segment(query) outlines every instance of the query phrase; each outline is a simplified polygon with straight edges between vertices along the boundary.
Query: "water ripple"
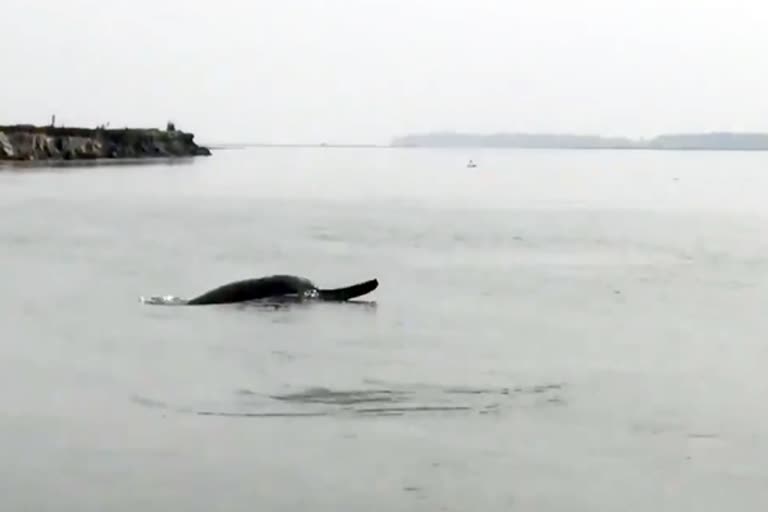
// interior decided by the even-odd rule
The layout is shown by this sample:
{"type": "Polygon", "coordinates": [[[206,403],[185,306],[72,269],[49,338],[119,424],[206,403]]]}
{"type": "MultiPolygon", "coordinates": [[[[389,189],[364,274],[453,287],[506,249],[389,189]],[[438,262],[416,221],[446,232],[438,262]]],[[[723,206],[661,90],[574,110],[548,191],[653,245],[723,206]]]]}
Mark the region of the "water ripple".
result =
{"type": "Polygon", "coordinates": [[[228,402],[206,407],[175,407],[161,401],[139,396],[133,396],[133,402],[146,408],[172,410],[176,412],[208,416],[237,417],[312,417],[354,415],[363,416],[384,416],[449,412],[488,415],[501,413],[514,407],[535,406],[564,406],[568,402],[562,397],[566,385],[558,382],[526,386],[515,386],[495,388],[428,385],[392,385],[370,389],[332,389],[325,387],[311,387],[288,393],[263,393],[247,389],[237,389],[228,402]],[[532,402],[527,404],[520,399],[527,398],[532,402]]]}

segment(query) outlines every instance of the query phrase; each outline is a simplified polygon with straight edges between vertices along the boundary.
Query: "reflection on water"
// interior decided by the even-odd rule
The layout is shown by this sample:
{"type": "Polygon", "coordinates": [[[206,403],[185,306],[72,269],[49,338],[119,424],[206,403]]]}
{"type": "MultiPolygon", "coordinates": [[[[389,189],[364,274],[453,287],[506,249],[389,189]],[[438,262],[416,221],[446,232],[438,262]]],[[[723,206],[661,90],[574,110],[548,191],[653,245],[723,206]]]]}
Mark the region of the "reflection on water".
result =
{"type": "Polygon", "coordinates": [[[17,172],[64,170],[89,169],[97,167],[133,167],[160,166],[164,167],[173,166],[182,166],[194,164],[196,157],[153,157],[151,158],[132,158],[110,159],[62,160],[0,161],[0,171],[17,172]]]}
{"type": "Polygon", "coordinates": [[[379,402],[395,403],[404,401],[407,396],[405,392],[399,392],[391,390],[364,390],[336,391],[325,388],[311,388],[300,392],[282,395],[272,395],[271,398],[282,401],[298,403],[319,403],[337,405],[347,405],[364,403],[379,402]]]}

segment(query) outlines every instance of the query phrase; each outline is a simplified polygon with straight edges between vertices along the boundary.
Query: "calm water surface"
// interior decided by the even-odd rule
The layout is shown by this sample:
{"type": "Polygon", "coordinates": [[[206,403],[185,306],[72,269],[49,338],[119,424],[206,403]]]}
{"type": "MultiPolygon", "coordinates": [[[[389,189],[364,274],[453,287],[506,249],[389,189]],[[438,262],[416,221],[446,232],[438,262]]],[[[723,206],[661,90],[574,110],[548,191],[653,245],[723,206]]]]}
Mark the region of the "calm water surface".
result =
{"type": "Polygon", "coordinates": [[[0,503],[9,511],[423,511],[763,511],[768,505],[768,413],[766,409],[768,341],[768,155],[760,153],[330,149],[259,149],[221,152],[189,162],[0,170],[0,454],[0,503]],[[381,285],[364,304],[321,304],[275,309],[231,306],[192,308],[141,305],[140,295],[192,296],[230,280],[273,273],[296,273],[330,288],[377,277],[381,285]]]}

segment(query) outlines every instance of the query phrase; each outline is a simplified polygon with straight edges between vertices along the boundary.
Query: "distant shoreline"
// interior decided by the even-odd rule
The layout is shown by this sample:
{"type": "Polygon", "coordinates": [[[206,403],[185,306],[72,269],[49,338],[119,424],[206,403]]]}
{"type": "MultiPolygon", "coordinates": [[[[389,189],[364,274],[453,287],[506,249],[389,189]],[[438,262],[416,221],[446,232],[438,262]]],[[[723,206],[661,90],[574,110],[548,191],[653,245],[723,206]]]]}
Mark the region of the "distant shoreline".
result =
{"type": "Polygon", "coordinates": [[[457,149],[461,150],[482,149],[544,149],[567,150],[660,151],[768,151],[768,133],[717,132],[684,134],[666,134],[648,139],[632,139],[624,137],[606,137],[589,135],[504,133],[490,135],[437,132],[436,133],[414,134],[394,138],[389,144],[317,143],[231,143],[210,144],[209,148],[217,150],[231,150],[253,148],[379,149],[457,149]]]}
{"type": "Polygon", "coordinates": [[[389,146],[401,148],[439,148],[552,149],[597,150],[663,150],[686,151],[768,151],[768,133],[711,132],[707,133],[675,134],[663,134],[650,139],[632,139],[624,137],[607,137],[588,135],[515,133],[483,134],[437,132],[433,133],[407,135],[393,139],[389,146]]]}
{"type": "Polygon", "coordinates": [[[396,149],[417,150],[421,149],[454,150],[490,149],[499,150],[552,150],[587,151],[655,151],[714,152],[718,151],[729,152],[755,152],[768,151],[768,148],[734,148],[720,147],[698,148],[674,147],[662,148],[629,146],[601,147],[582,147],[574,146],[568,147],[546,146],[529,147],[521,146],[472,146],[422,145],[404,145],[400,146],[379,144],[299,144],[271,144],[262,143],[258,144],[211,144],[206,147],[213,151],[232,151],[256,148],[312,149],[376,149],[389,150],[396,149]]]}

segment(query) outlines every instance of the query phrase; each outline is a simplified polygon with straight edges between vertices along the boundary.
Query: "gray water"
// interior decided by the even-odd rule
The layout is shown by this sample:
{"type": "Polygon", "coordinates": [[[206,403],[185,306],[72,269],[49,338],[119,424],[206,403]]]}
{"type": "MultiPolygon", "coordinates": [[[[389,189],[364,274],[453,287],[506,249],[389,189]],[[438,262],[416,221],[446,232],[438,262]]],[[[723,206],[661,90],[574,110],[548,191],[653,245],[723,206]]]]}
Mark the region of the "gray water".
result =
{"type": "Polygon", "coordinates": [[[762,153],[259,148],[216,152],[213,157],[177,162],[0,170],[0,455],[0,504],[7,511],[452,511],[763,511],[768,503],[768,413],[766,409],[768,338],[768,155],[762,153]],[[144,305],[140,295],[191,296],[228,281],[274,273],[295,273],[331,288],[378,277],[381,286],[360,304],[314,304],[272,308],[221,306],[198,308],[144,305]]]}

